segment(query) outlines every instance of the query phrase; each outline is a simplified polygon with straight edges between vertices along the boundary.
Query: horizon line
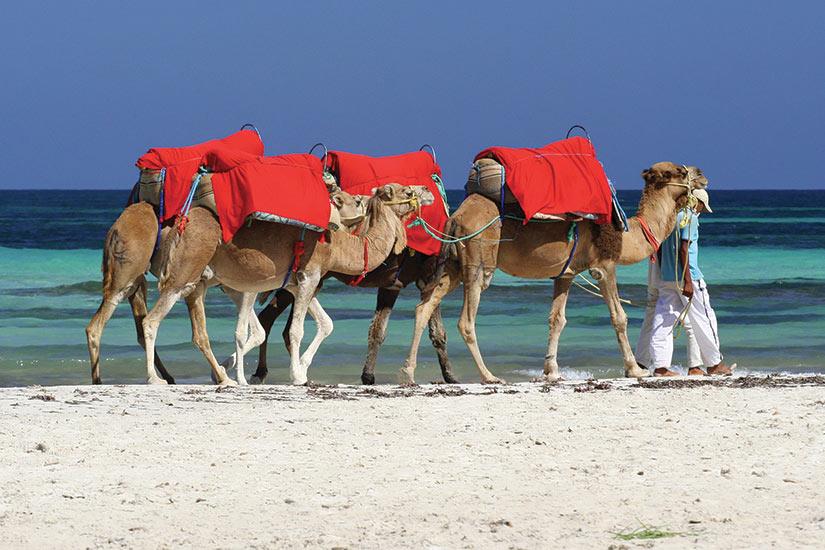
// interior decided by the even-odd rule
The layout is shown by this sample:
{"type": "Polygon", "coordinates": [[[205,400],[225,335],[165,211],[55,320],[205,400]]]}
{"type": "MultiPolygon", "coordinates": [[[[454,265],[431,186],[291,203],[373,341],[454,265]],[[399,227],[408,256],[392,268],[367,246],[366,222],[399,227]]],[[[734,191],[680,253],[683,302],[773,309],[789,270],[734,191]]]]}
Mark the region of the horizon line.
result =
{"type": "MultiPolygon", "coordinates": [[[[128,192],[132,189],[122,188],[87,188],[67,189],[50,187],[20,188],[8,188],[0,187],[0,191],[119,191],[128,192]]],[[[755,187],[732,189],[718,188],[714,187],[711,191],[807,191],[825,191],[825,186],[821,187],[805,188],[783,188],[755,187]]],[[[617,191],[640,191],[644,188],[632,188],[616,187],[617,191]]],[[[462,188],[445,188],[446,191],[460,191],[465,190],[462,188]]]]}

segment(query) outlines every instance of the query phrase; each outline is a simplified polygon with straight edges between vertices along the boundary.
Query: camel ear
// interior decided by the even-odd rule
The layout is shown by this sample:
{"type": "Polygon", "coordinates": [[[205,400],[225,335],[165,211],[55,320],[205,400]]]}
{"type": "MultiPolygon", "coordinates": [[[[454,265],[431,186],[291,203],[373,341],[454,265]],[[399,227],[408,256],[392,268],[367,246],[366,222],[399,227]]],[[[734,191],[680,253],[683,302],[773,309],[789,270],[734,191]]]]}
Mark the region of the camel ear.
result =
{"type": "Polygon", "coordinates": [[[687,168],[683,165],[678,167],[678,173],[680,178],[687,178],[688,176],[688,172],[687,168]]]}
{"type": "Polygon", "coordinates": [[[340,194],[335,194],[331,195],[331,200],[333,204],[334,204],[336,208],[341,208],[343,205],[343,199],[340,194]]]}
{"type": "Polygon", "coordinates": [[[384,185],[382,188],[382,194],[386,199],[391,200],[394,198],[394,190],[392,186],[390,185],[384,185]]]}

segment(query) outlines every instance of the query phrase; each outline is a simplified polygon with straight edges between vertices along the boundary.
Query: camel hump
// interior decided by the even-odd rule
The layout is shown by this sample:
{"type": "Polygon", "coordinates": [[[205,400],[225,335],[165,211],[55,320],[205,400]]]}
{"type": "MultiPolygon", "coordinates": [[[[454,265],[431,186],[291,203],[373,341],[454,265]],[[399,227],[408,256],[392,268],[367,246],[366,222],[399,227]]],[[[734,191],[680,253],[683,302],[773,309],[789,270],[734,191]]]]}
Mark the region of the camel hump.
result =
{"type": "MultiPolygon", "coordinates": [[[[474,162],[470,170],[465,188],[466,194],[480,194],[499,203],[501,195],[501,190],[503,182],[503,166],[498,162],[491,158],[481,158],[474,162]]],[[[505,204],[511,204],[517,203],[516,199],[507,188],[505,191],[505,204]]]]}

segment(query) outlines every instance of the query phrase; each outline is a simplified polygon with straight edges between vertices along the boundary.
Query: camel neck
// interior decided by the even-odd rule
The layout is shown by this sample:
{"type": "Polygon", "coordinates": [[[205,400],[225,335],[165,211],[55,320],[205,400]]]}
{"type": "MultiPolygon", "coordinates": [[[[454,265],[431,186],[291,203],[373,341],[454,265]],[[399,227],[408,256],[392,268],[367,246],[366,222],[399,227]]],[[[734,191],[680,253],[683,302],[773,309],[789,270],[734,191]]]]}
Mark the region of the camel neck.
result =
{"type": "Polygon", "coordinates": [[[654,253],[654,247],[647,239],[639,219],[640,217],[644,219],[653,235],[661,244],[672,231],[675,224],[677,209],[677,203],[666,189],[661,190],[645,190],[639,205],[638,214],[629,220],[629,232],[625,233],[622,240],[622,252],[619,260],[619,264],[630,264],[638,262],[654,253]]]}
{"type": "Polygon", "coordinates": [[[396,237],[396,228],[393,224],[394,215],[386,206],[377,205],[370,213],[362,226],[362,230],[356,235],[347,233],[338,235],[331,245],[333,263],[328,270],[351,275],[359,275],[365,271],[371,271],[379,266],[392,252],[396,237]]]}

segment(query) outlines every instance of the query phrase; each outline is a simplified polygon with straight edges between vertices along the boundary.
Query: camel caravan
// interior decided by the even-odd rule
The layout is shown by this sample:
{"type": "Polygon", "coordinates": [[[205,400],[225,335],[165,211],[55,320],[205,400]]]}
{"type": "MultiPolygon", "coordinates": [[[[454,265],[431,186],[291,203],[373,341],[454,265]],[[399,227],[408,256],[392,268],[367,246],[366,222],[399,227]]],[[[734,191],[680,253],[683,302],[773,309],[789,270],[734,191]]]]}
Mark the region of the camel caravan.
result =
{"type": "Polygon", "coordinates": [[[212,381],[220,385],[263,383],[267,375],[267,339],[275,319],[288,308],[292,308],[284,333],[292,384],[307,384],[310,365],[324,339],[332,333],[333,321],[321,306],[323,281],[332,277],[350,286],[377,289],[377,303],[367,336],[368,350],[360,380],[373,385],[377,358],[398,293],[414,282],[420,293],[410,351],[398,378],[401,384],[414,384],[418,348],[425,326],[436,351],[445,383],[458,383],[450,365],[439,303],[462,282],[465,296],[457,325],[484,383],[502,383],[485,365],[476,337],[475,323],[482,292],[490,285],[496,268],[518,278],[554,280],[544,380],[559,380],[558,342],[565,323],[565,305],[574,277],[586,271],[595,279],[606,303],[628,378],[650,375],[637,364],[627,337],[627,319],[618,294],[615,266],[637,263],[653,255],[675,225],[677,214],[688,205],[693,190],[708,186],[700,169],[662,161],[643,171],[644,188],[636,216],[627,219],[588,137],[572,136],[539,148],[490,147],[475,155],[465,189],[466,198],[451,216],[434,149],[426,145],[414,152],[388,157],[374,157],[330,150],[318,143],[308,153],[264,156],[264,145],[255,126],[247,125],[225,138],[181,148],[153,148],[138,159],[139,178],[124,210],[107,233],[103,250],[103,299],[86,330],[93,384],[101,384],[100,345],[103,329],[121,300],[129,299],[139,343],[146,353],[147,381],[151,384],[175,383],[154,348],[161,322],[178,300],[184,298],[191,322],[192,340],[210,365],[212,381]],[[237,307],[234,354],[221,364],[214,357],[207,332],[204,299],[207,289],[218,285],[237,307]],[[147,302],[147,271],[158,279],[158,298],[150,311],[147,302]],[[307,312],[317,324],[317,335],[301,350],[307,312]],[[259,347],[257,369],[247,381],[245,356],[259,347]],[[268,303],[256,316],[255,302],[268,303]],[[226,372],[235,368],[235,380],[226,372]]]}

